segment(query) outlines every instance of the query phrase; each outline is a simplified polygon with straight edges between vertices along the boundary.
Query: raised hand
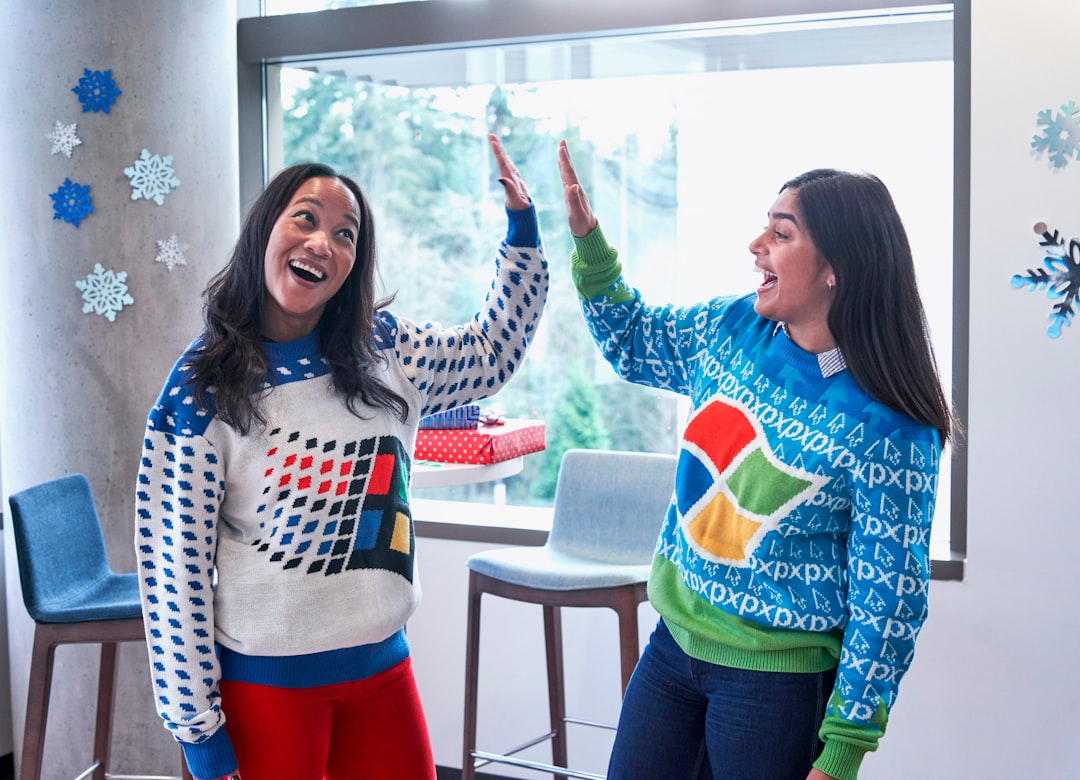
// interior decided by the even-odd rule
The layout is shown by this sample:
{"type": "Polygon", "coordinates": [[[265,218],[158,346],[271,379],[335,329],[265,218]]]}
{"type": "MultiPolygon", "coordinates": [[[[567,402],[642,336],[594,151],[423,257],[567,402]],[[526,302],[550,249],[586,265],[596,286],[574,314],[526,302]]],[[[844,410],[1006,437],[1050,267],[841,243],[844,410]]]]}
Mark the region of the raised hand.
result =
{"type": "Polygon", "coordinates": [[[597,220],[591,209],[588,199],[578,180],[566,142],[562,140],[559,147],[559,169],[563,184],[570,229],[573,236],[580,238],[585,236],[593,230],[598,224],[597,220]]]}
{"type": "Polygon", "coordinates": [[[527,188],[514,164],[507,155],[498,138],[493,134],[489,134],[489,141],[492,151],[499,166],[500,174],[498,180],[504,187],[506,194],[506,205],[508,209],[519,210],[528,207],[531,201],[527,188]]]}

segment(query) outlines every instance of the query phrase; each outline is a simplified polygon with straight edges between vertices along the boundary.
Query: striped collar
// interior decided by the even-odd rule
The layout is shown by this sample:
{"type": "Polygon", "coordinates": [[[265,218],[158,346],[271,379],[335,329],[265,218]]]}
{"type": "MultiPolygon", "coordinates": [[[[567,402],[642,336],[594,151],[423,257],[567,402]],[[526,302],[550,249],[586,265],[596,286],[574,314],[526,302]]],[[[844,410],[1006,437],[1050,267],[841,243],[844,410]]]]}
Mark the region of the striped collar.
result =
{"type": "MultiPolygon", "coordinates": [[[[846,360],[839,347],[835,347],[822,353],[815,355],[823,378],[829,378],[843,371],[847,368],[846,360]]],[[[784,322],[777,322],[773,332],[774,336],[782,330],[787,334],[786,328],[784,322]]]]}

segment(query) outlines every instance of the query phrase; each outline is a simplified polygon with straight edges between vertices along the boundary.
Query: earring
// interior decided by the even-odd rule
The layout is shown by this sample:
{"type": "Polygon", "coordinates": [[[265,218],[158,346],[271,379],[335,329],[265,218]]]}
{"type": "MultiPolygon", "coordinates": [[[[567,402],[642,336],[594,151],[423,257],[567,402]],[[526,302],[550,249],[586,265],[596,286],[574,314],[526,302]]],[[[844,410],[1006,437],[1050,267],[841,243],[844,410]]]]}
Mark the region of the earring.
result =
{"type": "Polygon", "coordinates": [[[832,280],[828,280],[830,281],[827,281],[827,285],[828,289],[832,290],[834,288],[835,284],[836,283],[832,280]]]}

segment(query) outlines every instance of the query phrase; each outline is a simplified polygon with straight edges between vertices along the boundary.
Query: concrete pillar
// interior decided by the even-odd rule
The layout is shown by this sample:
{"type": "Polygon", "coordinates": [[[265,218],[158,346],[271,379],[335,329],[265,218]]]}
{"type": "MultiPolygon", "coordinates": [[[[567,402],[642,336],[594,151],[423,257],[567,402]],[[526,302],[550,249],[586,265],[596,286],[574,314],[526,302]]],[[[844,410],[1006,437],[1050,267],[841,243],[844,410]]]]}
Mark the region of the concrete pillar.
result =
{"type": "MultiPolygon", "coordinates": [[[[237,234],[239,220],[236,127],[236,0],[1,0],[0,57],[9,93],[0,116],[0,205],[4,227],[0,271],[0,319],[3,345],[0,462],[5,510],[9,493],[70,473],[86,473],[94,491],[113,569],[133,572],[134,490],[144,422],[172,363],[201,327],[201,292],[210,276],[224,263],[237,234]],[[134,302],[118,311],[113,322],[96,313],[84,313],[82,293],[74,283],[92,272],[95,265],[127,274],[126,283],[134,302]],[[171,160],[179,184],[161,203],[132,197],[131,179],[123,173],[145,150],[171,160]],[[109,70],[120,93],[108,112],[84,112],[74,88],[85,70],[109,70]],[[55,217],[52,198],[65,179],[90,187],[93,210],[77,227],[55,217]],[[48,135],[57,121],[76,124],[80,141],[69,157],[52,153],[48,135]],[[172,269],[157,261],[159,243],[174,234],[186,247],[187,265],[172,269]]],[[[179,774],[179,752],[154,711],[145,646],[131,643],[122,650],[113,770],[117,774],[179,774]]],[[[73,777],[89,762],[97,655],[88,647],[58,649],[43,777],[73,777]]],[[[12,727],[14,753],[20,753],[33,626],[23,606],[11,530],[3,530],[12,727]]]]}

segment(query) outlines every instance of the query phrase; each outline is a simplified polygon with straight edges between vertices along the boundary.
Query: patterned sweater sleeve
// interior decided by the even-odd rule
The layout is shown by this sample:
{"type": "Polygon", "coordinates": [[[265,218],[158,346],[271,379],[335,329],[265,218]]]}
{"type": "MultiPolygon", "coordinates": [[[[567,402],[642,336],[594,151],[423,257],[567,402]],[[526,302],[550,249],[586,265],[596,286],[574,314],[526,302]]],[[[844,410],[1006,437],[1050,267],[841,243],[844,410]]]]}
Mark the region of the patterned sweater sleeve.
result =
{"type": "Polygon", "coordinates": [[[384,313],[380,314],[380,328],[384,337],[392,341],[402,367],[412,384],[426,399],[420,414],[426,415],[483,399],[496,393],[521,366],[528,348],[535,336],[547,298],[549,283],[548,265],[544,255],[535,208],[531,205],[523,210],[507,210],[508,232],[496,255],[496,274],[477,313],[466,323],[447,327],[431,322],[419,323],[384,313]]]}
{"type": "Polygon", "coordinates": [[[571,271],[588,328],[601,353],[621,378],[637,384],[689,394],[695,373],[729,304],[728,299],[717,299],[710,303],[684,307],[645,305],[639,291],[629,286],[622,276],[617,250],[609,245],[599,225],[584,238],[574,237],[575,247],[571,257],[571,271]]]}
{"type": "Polygon", "coordinates": [[[226,731],[218,693],[219,667],[214,647],[213,572],[218,526],[218,514],[224,487],[223,463],[216,448],[202,434],[208,414],[194,411],[183,383],[183,359],[174,369],[148,419],[137,481],[135,544],[151,673],[158,713],[177,741],[182,742],[190,771],[197,777],[219,777],[238,768],[226,731]]]}
{"type": "Polygon", "coordinates": [[[930,569],[929,543],[940,456],[937,433],[928,427],[911,424],[881,438],[852,469],[852,524],[848,539],[848,623],[845,629],[837,678],[820,733],[826,747],[814,766],[839,780],[855,780],[864,754],[875,749],[885,731],[900,681],[913,660],[916,638],[927,616],[930,569]]]}

